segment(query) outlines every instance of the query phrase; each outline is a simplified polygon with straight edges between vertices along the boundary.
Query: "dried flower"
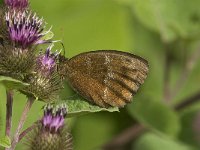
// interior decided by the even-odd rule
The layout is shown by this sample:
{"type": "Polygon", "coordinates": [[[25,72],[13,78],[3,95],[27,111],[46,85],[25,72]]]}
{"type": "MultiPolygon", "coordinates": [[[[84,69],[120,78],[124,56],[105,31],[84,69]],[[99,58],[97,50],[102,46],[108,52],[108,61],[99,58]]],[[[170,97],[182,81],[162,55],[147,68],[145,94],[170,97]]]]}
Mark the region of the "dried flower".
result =
{"type": "Polygon", "coordinates": [[[72,150],[72,138],[70,134],[67,131],[64,121],[64,119],[67,113],[66,105],[59,105],[56,107],[50,104],[47,104],[44,108],[44,115],[40,123],[38,123],[38,125],[36,129],[30,134],[29,134],[27,143],[28,147],[29,150],[72,150]]]}

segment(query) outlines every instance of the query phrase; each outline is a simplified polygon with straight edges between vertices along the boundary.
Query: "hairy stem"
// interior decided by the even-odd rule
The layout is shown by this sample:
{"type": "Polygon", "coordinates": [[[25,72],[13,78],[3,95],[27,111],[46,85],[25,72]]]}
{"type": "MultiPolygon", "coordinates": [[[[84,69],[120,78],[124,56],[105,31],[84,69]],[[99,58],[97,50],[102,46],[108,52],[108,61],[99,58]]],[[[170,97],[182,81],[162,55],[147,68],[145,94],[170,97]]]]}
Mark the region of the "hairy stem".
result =
{"type": "Polygon", "coordinates": [[[34,123],[29,127],[23,131],[21,133],[19,136],[18,142],[19,141],[20,142],[27,134],[37,127],[37,123],[40,121],[37,121],[34,123]]]}
{"type": "Polygon", "coordinates": [[[132,140],[136,138],[144,132],[145,132],[146,128],[144,127],[140,124],[134,124],[134,125],[126,129],[121,133],[117,136],[111,141],[105,145],[104,145],[102,149],[105,150],[114,150],[119,149],[132,140]]]}
{"type": "Polygon", "coordinates": [[[184,67],[180,76],[173,90],[172,91],[172,95],[171,93],[172,98],[176,96],[177,92],[178,94],[179,92],[186,82],[189,76],[193,70],[196,64],[199,59],[200,55],[200,48],[198,48],[186,61],[185,67],[184,67]]]}
{"type": "MultiPolygon", "coordinates": [[[[11,134],[12,120],[12,114],[13,100],[13,91],[11,90],[7,90],[6,93],[7,97],[6,108],[6,124],[5,135],[9,137],[10,139],[11,134]]],[[[5,150],[8,150],[6,147],[5,150]]]]}
{"type": "Polygon", "coordinates": [[[14,135],[14,139],[13,137],[11,148],[8,150],[14,150],[16,146],[19,141],[19,139],[20,133],[22,129],[28,114],[28,112],[29,112],[34,101],[34,100],[33,98],[29,98],[27,101],[27,102],[25,106],[19,122],[17,129],[14,135]]]}
{"type": "Polygon", "coordinates": [[[6,136],[10,137],[11,132],[12,120],[12,113],[13,99],[13,91],[9,90],[7,90],[6,93],[7,97],[6,110],[6,131],[5,132],[6,136]]]}
{"type": "Polygon", "coordinates": [[[189,97],[184,99],[181,103],[177,104],[174,108],[175,110],[179,111],[187,107],[191,106],[191,105],[196,103],[200,101],[200,91],[194,94],[195,95],[189,96],[189,97]]]}

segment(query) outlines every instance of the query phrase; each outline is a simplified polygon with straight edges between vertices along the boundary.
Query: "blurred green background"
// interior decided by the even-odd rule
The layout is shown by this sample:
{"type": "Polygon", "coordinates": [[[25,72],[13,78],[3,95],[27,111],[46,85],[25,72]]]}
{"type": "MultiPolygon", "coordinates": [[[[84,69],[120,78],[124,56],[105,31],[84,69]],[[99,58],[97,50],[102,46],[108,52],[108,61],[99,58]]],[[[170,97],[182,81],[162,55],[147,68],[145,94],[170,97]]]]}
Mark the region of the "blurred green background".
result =
{"type": "MultiPolygon", "coordinates": [[[[59,0],[55,1],[51,0],[31,0],[30,3],[33,10],[47,22],[47,28],[53,26],[52,30],[55,35],[54,39],[63,41],[66,51],[66,56],[69,58],[82,52],[101,49],[109,50],[114,49],[134,53],[144,58],[149,61],[150,69],[149,76],[134,98],[133,102],[124,108],[120,112],[112,113],[105,112],[90,114],[67,120],[74,138],[74,150],[99,150],[127,129],[138,123],[148,129],[145,133],[138,134],[137,138],[132,138],[135,133],[130,132],[131,136],[129,138],[122,140],[124,143],[117,145],[116,144],[109,150],[195,150],[200,148],[200,109],[200,105],[197,101],[199,98],[198,93],[200,93],[200,63],[199,59],[200,47],[200,0],[95,0],[59,0]],[[189,98],[197,93],[196,102],[193,104],[185,107],[179,111],[175,111],[173,107],[178,104],[189,98]]],[[[26,99],[24,96],[16,92],[15,94],[13,120],[13,132],[17,124],[26,99]]],[[[42,102],[36,102],[32,108],[25,126],[26,127],[42,116],[41,110],[42,102]]],[[[1,115],[1,131],[4,131],[5,115],[5,89],[1,87],[0,113],[1,115]]],[[[73,95],[72,90],[68,89],[66,96],[73,95]]],[[[17,150],[25,149],[23,145],[19,143],[17,150]]],[[[4,136],[4,132],[0,132],[0,136],[4,136]]],[[[56,45],[58,49],[62,47],[56,45]]]]}

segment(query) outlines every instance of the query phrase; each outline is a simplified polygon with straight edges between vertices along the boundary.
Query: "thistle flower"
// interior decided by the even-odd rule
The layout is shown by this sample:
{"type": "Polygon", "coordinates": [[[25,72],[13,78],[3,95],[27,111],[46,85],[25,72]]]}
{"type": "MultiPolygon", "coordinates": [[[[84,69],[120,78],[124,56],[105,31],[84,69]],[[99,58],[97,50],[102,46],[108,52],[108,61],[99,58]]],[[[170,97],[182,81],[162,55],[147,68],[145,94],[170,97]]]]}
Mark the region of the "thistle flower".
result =
{"type": "Polygon", "coordinates": [[[42,125],[44,129],[45,130],[46,130],[51,133],[55,133],[63,127],[64,123],[64,118],[65,118],[67,113],[66,106],[66,105],[57,106],[56,108],[53,108],[53,106],[49,104],[47,104],[44,109],[44,115],[42,121],[42,125]]]}
{"type": "Polygon", "coordinates": [[[45,27],[43,21],[43,19],[40,19],[36,14],[25,10],[26,11],[22,11],[10,10],[5,14],[5,18],[8,30],[8,33],[11,41],[15,47],[20,47],[23,49],[25,49],[34,45],[41,44],[47,42],[47,41],[41,39],[43,36],[47,34],[50,30],[46,32],[43,32],[45,27]]]}
{"type": "Polygon", "coordinates": [[[52,53],[51,54],[51,50],[53,46],[53,45],[52,45],[48,47],[45,54],[44,55],[40,55],[37,59],[37,67],[38,71],[39,71],[44,75],[48,76],[48,75],[53,73],[51,72],[54,72],[56,68],[55,69],[56,65],[56,60],[59,54],[58,52],[52,53]]]}
{"type": "Polygon", "coordinates": [[[26,9],[28,6],[29,5],[28,0],[6,0],[4,1],[6,5],[10,8],[15,9],[26,9]]]}
{"type": "Polygon", "coordinates": [[[47,102],[50,102],[54,100],[59,97],[59,92],[62,87],[61,79],[60,78],[57,72],[56,65],[58,52],[53,53],[51,52],[52,46],[52,45],[48,47],[45,53],[46,54],[40,54],[36,59],[36,65],[34,71],[34,73],[26,78],[25,82],[29,83],[31,85],[22,90],[23,93],[29,96],[33,96],[39,99],[40,100],[47,102]]]}
{"type": "Polygon", "coordinates": [[[44,115],[41,121],[41,122],[38,123],[37,127],[33,132],[29,134],[27,139],[28,139],[27,143],[28,147],[28,150],[72,150],[72,139],[71,135],[67,132],[66,125],[64,122],[64,119],[67,113],[66,105],[60,105],[55,108],[53,105],[49,104],[47,104],[44,108],[44,115]]]}
{"type": "MultiPolygon", "coordinates": [[[[13,77],[17,79],[24,79],[24,76],[33,72],[34,65],[35,61],[35,53],[36,49],[34,45],[38,45],[39,44],[44,43],[47,41],[41,39],[44,35],[48,33],[49,32],[43,32],[44,28],[43,24],[43,19],[38,18],[36,15],[26,10],[22,11],[13,10],[8,9],[8,10],[5,14],[4,22],[1,22],[1,26],[0,33],[2,36],[2,40],[0,46],[0,74],[13,77]]],[[[13,4],[18,2],[14,1],[7,1],[7,3],[9,3],[13,2],[13,4]]]]}

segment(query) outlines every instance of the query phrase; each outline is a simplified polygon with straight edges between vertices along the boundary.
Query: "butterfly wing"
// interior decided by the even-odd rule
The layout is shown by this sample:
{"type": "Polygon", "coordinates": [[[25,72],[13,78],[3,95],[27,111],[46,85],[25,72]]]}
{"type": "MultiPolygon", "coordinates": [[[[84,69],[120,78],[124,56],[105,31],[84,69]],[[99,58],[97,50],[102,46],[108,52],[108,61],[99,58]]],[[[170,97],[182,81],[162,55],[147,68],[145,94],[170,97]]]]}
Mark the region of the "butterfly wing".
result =
{"type": "Polygon", "coordinates": [[[138,56],[129,53],[112,50],[97,50],[99,51],[86,52],[73,57],[67,61],[67,69],[66,71],[67,75],[67,79],[69,83],[73,88],[76,91],[85,98],[90,101],[102,107],[107,107],[111,106],[122,107],[127,103],[131,102],[132,97],[137,91],[139,87],[144,81],[147,76],[148,70],[148,62],[142,58],[138,56]]]}

